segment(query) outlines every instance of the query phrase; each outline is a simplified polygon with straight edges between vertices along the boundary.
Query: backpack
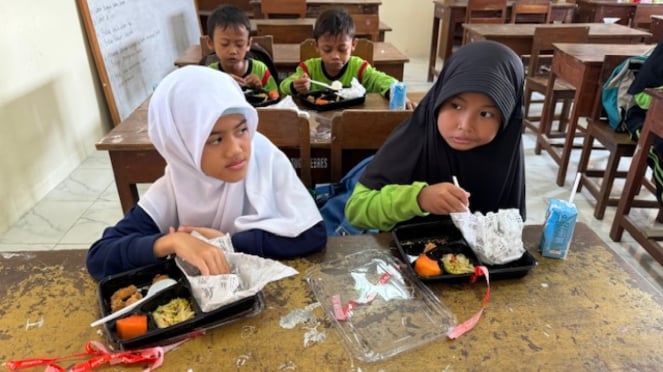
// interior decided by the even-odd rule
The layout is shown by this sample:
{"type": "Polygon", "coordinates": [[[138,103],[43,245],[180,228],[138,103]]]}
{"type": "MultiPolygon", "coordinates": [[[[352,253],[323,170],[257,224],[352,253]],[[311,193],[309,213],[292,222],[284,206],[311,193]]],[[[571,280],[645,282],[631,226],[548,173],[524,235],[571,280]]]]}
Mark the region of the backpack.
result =
{"type": "Polygon", "coordinates": [[[345,217],[344,212],[345,204],[353,192],[354,188],[367,165],[375,156],[369,156],[356,165],[337,183],[319,186],[315,187],[315,195],[316,203],[324,220],[328,236],[338,236],[353,235],[369,233],[378,233],[377,229],[366,230],[360,229],[350,224],[345,217]]]}
{"type": "Polygon", "coordinates": [[[627,92],[641,66],[647,58],[648,55],[633,56],[628,58],[614,68],[612,72],[602,87],[602,104],[606,112],[610,126],[617,132],[625,132],[627,129],[625,123],[626,112],[636,104],[633,96],[627,92]]]}

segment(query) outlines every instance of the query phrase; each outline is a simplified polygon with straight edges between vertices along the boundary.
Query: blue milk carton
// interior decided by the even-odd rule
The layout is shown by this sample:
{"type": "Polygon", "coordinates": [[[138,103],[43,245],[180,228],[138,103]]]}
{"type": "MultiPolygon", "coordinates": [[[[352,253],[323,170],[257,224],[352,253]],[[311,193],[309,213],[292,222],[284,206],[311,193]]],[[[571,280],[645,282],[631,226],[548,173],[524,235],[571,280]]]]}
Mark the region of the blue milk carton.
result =
{"type": "Polygon", "coordinates": [[[574,204],[560,199],[551,199],[546,210],[546,220],[544,224],[540,245],[541,252],[544,257],[557,258],[562,259],[566,258],[575,227],[577,215],[577,210],[574,204]]]}
{"type": "Polygon", "coordinates": [[[390,86],[390,93],[389,110],[404,110],[406,107],[406,103],[407,95],[406,97],[407,89],[406,84],[401,82],[393,82],[390,86]]]}

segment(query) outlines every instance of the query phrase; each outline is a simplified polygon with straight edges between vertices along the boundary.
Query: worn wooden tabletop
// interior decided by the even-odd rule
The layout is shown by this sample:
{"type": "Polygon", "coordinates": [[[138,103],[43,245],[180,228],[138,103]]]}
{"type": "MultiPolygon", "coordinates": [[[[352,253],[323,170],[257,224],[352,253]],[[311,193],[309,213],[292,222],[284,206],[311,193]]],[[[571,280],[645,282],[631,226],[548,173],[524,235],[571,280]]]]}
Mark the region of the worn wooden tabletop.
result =
{"type": "MultiPolygon", "coordinates": [[[[663,297],[659,288],[654,288],[615,254],[585,224],[578,224],[567,260],[544,259],[537,251],[541,227],[527,226],[524,232],[525,245],[540,263],[525,278],[493,281],[491,285],[492,294],[487,309],[476,327],[455,341],[440,339],[380,362],[364,363],[352,358],[320,307],[304,279],[304,272],[308,267],[352,252],[371,248],[390,249],[391,234],[331,238],[325,252],[310,257],[288,261],[300,274],[269,285],[264,289],[265,309],[256,316],[210,330],[204,335],[189,341],[165,356],[164,371],[291,370],[306,371],[545,370],[660,370],[663,360],[660,344],[663,339],[663,297]],[[283,328],[279,322],[293,312],[310,309],[316,318],[314,322],[300,324],[292,329],[283,328]],[[305,344],[305,335],[313,328],[327,336],[325,340],[305,344]]],[[[104,335],[88,325],[99,315],[95,284],[84,269],[85,251],[63,251],[4,253],[0,255],[0,362],[15,359],[59,356],[81,351],[88,340],[105,341],[104,335]]],[[[468,318],[478,310],[486,288],[484,281],[473,284],[430,284],[431,288],[461,321],[468,318]]],[[[99,370],[139,370],[141,366],[116,365],[99,370]]]]}

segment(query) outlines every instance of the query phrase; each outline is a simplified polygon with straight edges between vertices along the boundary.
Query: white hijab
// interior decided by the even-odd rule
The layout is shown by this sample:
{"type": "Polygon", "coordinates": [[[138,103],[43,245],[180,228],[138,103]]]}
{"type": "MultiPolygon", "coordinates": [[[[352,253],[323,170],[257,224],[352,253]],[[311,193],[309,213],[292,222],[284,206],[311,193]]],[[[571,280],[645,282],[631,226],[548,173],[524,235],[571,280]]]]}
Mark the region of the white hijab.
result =
{"type": "Polygon", "coordinates": [[[229,75],[204,66],[187,66],[171,73],[162,80],[154,92],[150,101],[148,115],[148,131],[151,141],[167,163],[164,176],[157,180],[140,199],[139,204],[150,216],[163,232],[167,232],[169,227],[183,225],[213,228],[230,234],[251,229],[260,229],[281,236],[294,237],[323,220],[310,194],[297,176],[289,159],[264,136],[256,132],[258,122],[257,111],[247,103],[239,86],[229,75]],[[246,177],[237,183],[228,183],[204,174],[201,169],[201,157],[206,140],[220,116],[240,112],[246,119],[251,138],[252,149],[246,177]]]}

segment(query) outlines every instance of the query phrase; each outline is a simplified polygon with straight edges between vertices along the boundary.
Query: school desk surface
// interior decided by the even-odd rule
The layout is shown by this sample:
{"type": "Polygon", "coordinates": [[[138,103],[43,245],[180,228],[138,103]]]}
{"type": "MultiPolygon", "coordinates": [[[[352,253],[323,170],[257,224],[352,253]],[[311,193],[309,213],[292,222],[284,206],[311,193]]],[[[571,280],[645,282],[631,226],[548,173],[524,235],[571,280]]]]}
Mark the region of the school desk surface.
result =
{"type": "MultiPolygon", "coordinates": [[[[312,306],[318,325],[309,324],[287,329],[280,326],[280,319],[295,311],[317,302],[304,279],[304,272],[311,266],[363,249],[390,249],[391,234],[384,234],[331,238],[325,251],[316,255],[285,262],[299,271],[298,275],[268,285],[264,290],[265,308],[257,316],[213,329],[168,353],[160,370],[169,371],[279,370],[320,371],[536,370],[658,370],[663,363],[663,355],[660,349],[663,326],[663,296],[659,288],[654,288],[602,242],[589,226],[579,223],[576,228],[570,252],[565,260],[543,258],[537,250],[541,226],[526,226],[523,234],[526,247],[540,263],[524,278],[492,281],[491,297],[486,310],[474,329],[454,341],[439,339],[381,362],[367,363],[356,361],[344,348],[332,324],[319,307],[312,306]],[[312,326],[327,335],[325,340],[305,345],[304,338],[312,326]]],[[[51,357],[80,352],[88,340],[104,342],[106,338],[88,325],[99,316],[95,284],[84,269],[85,250],[54,251],[3,253],[0,257],[0,317],[0,361],[37,357],[51,357]],[[36,323],[42,324],[26,327],[26,322],[36,323]]],[[[461,321],[467,319],[478,310],[486,289],[485,281],[472,284],[430,284],[431,288],[461,321]]],[[[138,370],[144,366],[121,366],[99,368],[99,371],[138,370]]]]}

